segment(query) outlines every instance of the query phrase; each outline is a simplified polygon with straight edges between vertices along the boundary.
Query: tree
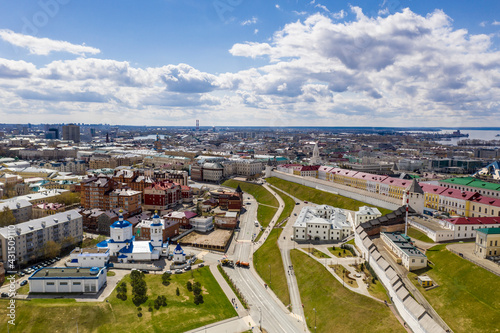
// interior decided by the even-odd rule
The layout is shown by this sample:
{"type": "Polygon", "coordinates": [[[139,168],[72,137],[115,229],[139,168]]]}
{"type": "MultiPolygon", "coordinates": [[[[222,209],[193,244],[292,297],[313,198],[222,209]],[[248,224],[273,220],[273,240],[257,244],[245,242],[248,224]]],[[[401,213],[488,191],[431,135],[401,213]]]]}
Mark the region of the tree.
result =
{"type": "Polygon", "coordinates": [[[162,281],[163,285],[168,286],[170,284],[171,274],[167,272],[166,272],[162,274],[162,281]]]}
{"type": "Polygon", "coordinates": [[[64,248],[70,247],[76,243],[75,238],[71,236],[68,236],[64,238],[62,242],[64,248]]]}
{"type": "Polygon", "coordinates": [[[203,297],[201,294],[197,294],[199,295],[195,295],[194,298],[194,302],[196,305],[200,304],[204,302],[203,297]]]}
{"type": "Polygon", "coordinates": [[[194,289],[191,287],[193,287],[191,282],[189,281],[188,280],[186,286],[189,292],[190,292],[194,289]]]}
{"type": "Polygon", "coordinates": [[[11,209],[7,207],[4,207],[3,211],[0,212],[0,227],[5,227],[10,225],[14,225],[16,222],[16,220],[13,213],[11,209]]]}
{"type": "Polygon", "coordinates": [[[176,295],[179,296],[180,295],[180,291],[178,287],[177,287],[176,291],[176,295]]]}
{"type": "Polygon", "coordinates": [[[67,191],[69,192],[64,192],[61,194],[52,198],[48,199],[48,202],[59,203],[63,204],[67,206],[75,204],[79,204],[81,201],[80,193],[76,192],[71,192],[67,191]]]}
{"type": "Polygon", "coordinates": [[[47,241],[42,248],[42,252],[45,257],[48,258],[53,258],[59,255],[61,251],[61,245],[53,241],[47,241]]]}

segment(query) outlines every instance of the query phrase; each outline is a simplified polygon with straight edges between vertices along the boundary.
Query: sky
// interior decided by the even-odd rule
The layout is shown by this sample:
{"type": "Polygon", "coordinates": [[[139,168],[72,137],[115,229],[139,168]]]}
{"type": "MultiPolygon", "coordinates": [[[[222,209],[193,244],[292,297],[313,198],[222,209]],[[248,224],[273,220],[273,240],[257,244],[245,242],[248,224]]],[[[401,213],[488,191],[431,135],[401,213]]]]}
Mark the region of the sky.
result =
{"type": "Polygon", "coordinates": [[[135,125],[194,126],[197,118],[202,126],[295,126],[500,127],[500,0],[446,0],[442,1],[416,0],[313,1],[289,0],[150,0],[146,1],[118,0],[96,1],[59,0],[15,1],[0,0],[0,123],[93,123],[135,125]]]}

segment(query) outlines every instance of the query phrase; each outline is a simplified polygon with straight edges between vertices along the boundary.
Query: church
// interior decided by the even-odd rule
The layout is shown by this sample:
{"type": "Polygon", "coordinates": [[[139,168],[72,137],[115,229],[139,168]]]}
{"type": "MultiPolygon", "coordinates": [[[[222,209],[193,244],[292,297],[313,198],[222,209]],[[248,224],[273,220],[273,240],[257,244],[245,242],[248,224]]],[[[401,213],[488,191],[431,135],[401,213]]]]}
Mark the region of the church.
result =
{"type": "Polygon", "coordinates": [[[133,227],[131,223],[123,219],[122,213],[120,210],[119,220],[114,223],[110,226],[110,238],[97,244],[97,248],[108,249],[111,257],[116,257],[118,262],[125,263],[136,261],[150,261],[157,260],[162,256],[168,255],[168,244],[163,243],[163,225],[157,212],[152,216],[153,221],[150,226],[150,240],[136,241],[133,232],[133,227]]]}

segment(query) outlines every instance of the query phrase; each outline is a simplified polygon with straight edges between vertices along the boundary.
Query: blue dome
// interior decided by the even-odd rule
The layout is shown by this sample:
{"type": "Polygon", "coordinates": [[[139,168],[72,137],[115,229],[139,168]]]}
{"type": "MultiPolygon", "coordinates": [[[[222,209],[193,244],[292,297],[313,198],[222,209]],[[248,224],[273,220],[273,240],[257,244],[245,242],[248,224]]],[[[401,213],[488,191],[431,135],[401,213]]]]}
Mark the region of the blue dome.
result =
{"type": "Polygon", "coordinates": [[[111,228],[123,228],[132,226],[133,225],[129,222],[125,220],[119,220],[115,222],[111,225],[111,228]]]}

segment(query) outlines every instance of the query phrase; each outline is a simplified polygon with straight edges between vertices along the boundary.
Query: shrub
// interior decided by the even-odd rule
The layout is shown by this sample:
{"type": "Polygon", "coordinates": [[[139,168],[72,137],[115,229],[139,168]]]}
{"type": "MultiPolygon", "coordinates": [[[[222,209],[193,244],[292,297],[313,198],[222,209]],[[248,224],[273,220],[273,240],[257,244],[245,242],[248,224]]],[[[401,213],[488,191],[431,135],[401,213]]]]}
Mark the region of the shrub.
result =
{"type": "Polygon", "coordinates": [[[193,290],[193,286],[191,282],[189,281],[187,281],[187,286],[186,284],[188,291],[192,292],[191,291],[193,290]]]}
{"type": "Polygon", "coordinates": [[[200,304],[204,302],[203,297],[201,294],[198,294],[194,296],[194,302],[196,305],[200,304]]]}

